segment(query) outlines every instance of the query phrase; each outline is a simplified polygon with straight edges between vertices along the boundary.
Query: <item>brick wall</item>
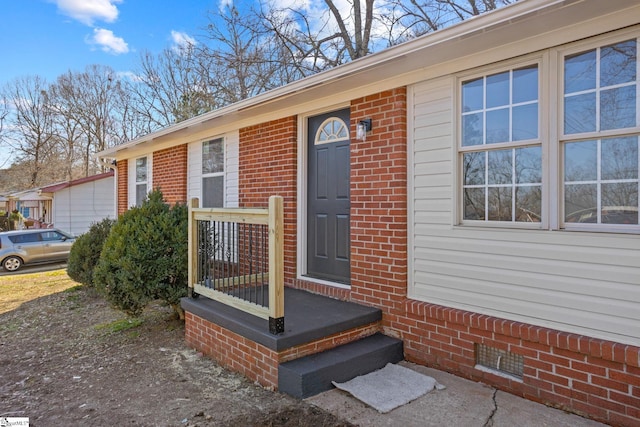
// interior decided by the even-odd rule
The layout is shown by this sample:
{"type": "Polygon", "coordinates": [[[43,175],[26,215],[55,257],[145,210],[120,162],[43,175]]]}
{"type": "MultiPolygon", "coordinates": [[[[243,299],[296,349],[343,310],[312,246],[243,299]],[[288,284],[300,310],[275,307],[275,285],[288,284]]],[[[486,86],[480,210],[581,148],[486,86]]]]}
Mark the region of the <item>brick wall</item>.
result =
{"type": "Polygon", "coordinates": [[[284,200],[284,231],[285,235],[284,250],[285,265],[284,266],[285,284],[292,284],[295,279],[297,252],[296,227],[297,215],[296,211],[297,183],[297,117],[294,116],[245,128],[240,130],[239,163],[240,176],[239,181],[239,207],[264,208],[268,206],[268,200],[270,195],[281,195],[284,200]]]}
{"type": "Polygon", "coordinates": [[[483,382],[529,399],[588,416],[613,425],[640,426],[640,349],[636,347],[473,313],[412,300],[406,302],[406,317],[393,325],[404,340],[406,359],[457,374],[464,377],[483,382]],[[474,346],[476,342],[524,356],[524,368],[522,382],[475,368],[474,346]]]}
{"type": "Polygon", "coordinates": [[[235,333],[189,312],[185,312],[185,333],[187,345],[213,358],[223,366],[240,373],[266,387],[276,389],[278,385],[278,364],[316,353],[371,335],[379,331],[379,325],[375,323],[332,335],[319,340],[283,350],[278,352],[235,333]]]}
{"type": "Polygon", "coordinates": [[[128,162],[125,158],[124,160],[117,160],[117,214],[119,215],[125,212],[128,208],[128,162]]]}
{"type": "Polygon", "coordinates": [[[188,159],[187,148],[187,144],[181,145],[158,151],[153,153],[152,171],[153,189],[160,188],[163,194],[164,200],[171,204],[187,202],[187,163],[188,159]]]}
{"type": "Polygon", "coordinates": [[[399,88],[352,101],[351,113],[352,131],[351,154],[351,300],[384,309],[383,325],[390,327],[394,319],[388,315],[402,313],[402,305],[407,293],[407,151],[406,88],[399,88]],[[364,118],[372,118],[372,130],[363,141],[355,139],[355,123],[364,118]]]}

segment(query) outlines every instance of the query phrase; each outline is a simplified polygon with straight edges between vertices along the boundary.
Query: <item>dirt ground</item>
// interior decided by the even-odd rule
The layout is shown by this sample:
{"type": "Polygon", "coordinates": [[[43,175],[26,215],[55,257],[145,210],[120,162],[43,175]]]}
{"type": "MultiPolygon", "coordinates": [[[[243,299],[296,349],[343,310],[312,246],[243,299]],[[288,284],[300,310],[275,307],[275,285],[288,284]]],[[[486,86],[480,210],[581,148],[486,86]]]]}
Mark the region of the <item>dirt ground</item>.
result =
{"type": "Polygon", "coordinates": [[[130,320],[123,314],[110,308],[106,302],[91,289],[83,287],[72,287],[67,290],[21,303],[0,315],[0,417],[28,417],[32,426],[110,426],[114,425],[157,426],[351,426],[330,413],[282,394],[264,389],[235,374],[223,369],[211,360],[184,346],[184,323],[174,319],[170,310],[159,305],[150,307],[140,319],[130,320]]]}

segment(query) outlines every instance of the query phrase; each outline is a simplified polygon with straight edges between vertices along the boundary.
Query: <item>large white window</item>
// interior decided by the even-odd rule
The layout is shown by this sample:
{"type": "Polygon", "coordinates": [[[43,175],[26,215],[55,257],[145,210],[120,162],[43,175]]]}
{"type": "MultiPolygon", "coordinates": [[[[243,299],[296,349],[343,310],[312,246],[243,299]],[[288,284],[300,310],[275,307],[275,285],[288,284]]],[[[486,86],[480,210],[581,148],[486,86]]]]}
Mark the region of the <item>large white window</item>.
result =
{"type": "Polygon", "coordinates": [[[563,163],[563,207],[563,222],[566,227],[596,227],[603,229],[611,225],[638,225],[639,190],[638,107],[638,71],[637,39],[630,39],[566,55],[563,62],[563,133],[561,144],[563,163]]]}
{"type": "Polygon", "coordinates": [[[569,49],[557,50],[535,64],[526,64],[460,79],[460,102],[458,160],[460,171],[460,222],[464,224],[486,224],[522,226],[526,223],[537,222],[559,228],[599,231],[640,231],[638,216],[640,204],[640,102],[638,78],[637,38],[622,38],[573,46],[569,49]],[[546,68],[558,77],[556,85],[550,84],[546,93],[541,90],[544,79],[539,70],[546,68]],[[559,117],[549,117],[549,123],[557,123],[557,129],[543,129],[542,112],[549,112],[559,117]],[[555,53],[558,60],[545,63],[555,53]]]}
{"type": "Polygon", "coordinates": [[[224,207],[224,138],[220,138],[203,142],[202,147],[202,207],[224,207]]]}
{"type": "Polygon", "coordinates": [[[542,179],[541,144],[539,137],[539,79],[538,64],[533,64],[463,81],[461,87],[462,108],[461,118],[462,210],[462,220],[470,221],[540,222],[541,218],[542,179]]]}

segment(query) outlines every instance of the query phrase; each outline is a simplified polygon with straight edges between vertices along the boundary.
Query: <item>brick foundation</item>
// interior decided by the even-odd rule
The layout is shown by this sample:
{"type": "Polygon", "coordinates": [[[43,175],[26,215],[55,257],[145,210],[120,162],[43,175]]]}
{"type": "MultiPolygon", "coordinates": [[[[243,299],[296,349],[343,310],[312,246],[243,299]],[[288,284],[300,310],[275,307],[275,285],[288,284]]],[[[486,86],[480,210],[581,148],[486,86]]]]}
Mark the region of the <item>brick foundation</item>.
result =
{"type": "Polygon", "coordinates": [[[185,318],[186,342],[191,347],[213,358],[224,367],[240,373],[253,381],[271,389],[277,389],[278,383],[278,364],[324,351],[374,334],[380,331],[379,323],[374,323],[326,337],[322,339],[290,348],[280,351],[275,351],[263,345],[254,342],[223,327],[217,325],[187,311],[185,318]]]}
{"type": "Polygon", "coordinates": [[[480,381],[528,399],[594,418],[613,425],[630,426],[640,426],[640,348],[563,332],[407,299],[405,304],[406,316],[397,316],[392,324],[393,333],[400,334],[404,342],[406,359],[418,363],[453,373],[476,381],[480,381]],[[524,371],[522,381],[516,380],[477,369],[474,351],[475,344],[484,344],[524,356],[524,371]]]}

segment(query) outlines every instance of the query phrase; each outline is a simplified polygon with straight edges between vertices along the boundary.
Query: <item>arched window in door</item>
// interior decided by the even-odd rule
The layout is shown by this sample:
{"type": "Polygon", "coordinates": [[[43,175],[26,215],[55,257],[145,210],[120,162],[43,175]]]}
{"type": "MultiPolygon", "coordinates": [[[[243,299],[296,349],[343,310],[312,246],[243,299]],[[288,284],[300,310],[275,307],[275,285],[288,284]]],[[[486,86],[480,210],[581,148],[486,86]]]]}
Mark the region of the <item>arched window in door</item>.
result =
{"type": "Polygon", "coordinates": [[[315,141],[315,145],[336,142],[349,139],[349,129],[346,123],[341,119],[337,117],[329,117],[320,125],[316,133],[315,141]]]}

